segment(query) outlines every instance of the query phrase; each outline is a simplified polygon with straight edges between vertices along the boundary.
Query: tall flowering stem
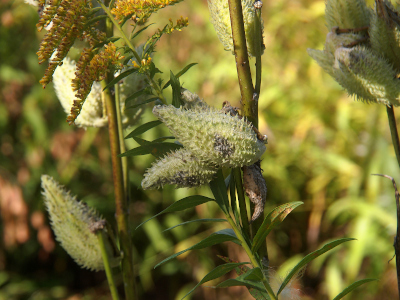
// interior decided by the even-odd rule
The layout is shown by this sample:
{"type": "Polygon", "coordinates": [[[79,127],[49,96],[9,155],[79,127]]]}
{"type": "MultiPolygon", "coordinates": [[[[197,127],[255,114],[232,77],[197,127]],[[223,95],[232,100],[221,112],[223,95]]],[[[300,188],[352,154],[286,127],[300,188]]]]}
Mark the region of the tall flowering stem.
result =
{"type": "MultiPolygon", "coordinates": [[[[131,236],[128,224],[128,205],[125,193],[123,175],[121,158],[117,157],[121,153],[120,146],[117,117],[115,105],[115,101],[111,95],[109,89],[104,91],[105,101],[108,119],[108,126],[112,164],[113,170],[114,193],[115,198],[116,216],[118,228],[118,234],[120,242],[120,248],[123,253],[122,263],[122,269],[125,292],[126,300],[132,300],[137,299],[135,288],[135,279],[133,271],[133,262],[131,236]]],[[[106,82],[102,81],[103,89],[106,85],[106,82]]]]}

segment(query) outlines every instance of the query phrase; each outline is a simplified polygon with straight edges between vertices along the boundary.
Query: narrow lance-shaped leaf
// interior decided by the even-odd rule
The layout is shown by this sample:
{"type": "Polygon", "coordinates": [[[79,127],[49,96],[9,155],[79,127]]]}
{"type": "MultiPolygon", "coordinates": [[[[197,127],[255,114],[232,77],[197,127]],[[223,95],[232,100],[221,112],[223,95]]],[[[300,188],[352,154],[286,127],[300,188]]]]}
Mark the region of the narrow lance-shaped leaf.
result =
{"type": "Polygon", "coordinates": [[[180,98],[181,96],[181,88],[180,83],[178,78],[176,78],[174,74],[170,70],[170,79],[172,90],[172,105],[178,108],[182,105],[180,98]]]}
{"type": "Polygon", "coordinates": [[[131,102],[136,103],[136,101],[131,101],[134,100],[138,97],[146,94],[147,92],[147,87],[146,87],[144,88],[143,88],[137,91],[131,95],[126,98],[125,101],[125,105],[128,107],[130,103],[131,102]]]}
{"type": "Polygon", "coordinates": [[[319,256],[330,250],[343,243],[349,241],[354,240],[356,239],[350,238],[342,238],[329,243],[325,245],[321,248],[309,254],[302,259],[290,272],[286,277],[282,283],[277,294],[278,295],[282,292],[285,287],[290,281],[295,274],[297,273],[305,266],[310,262],[319,256]]]}
{"type": "Polygon", "coordinates": [[[129,150],[124,153],[118,155],[119,157],[132,156],[136,156],[150,154],[155,155],[153,156],[158,157],[172,151],[182,148],[182,146],[174,143],[151,143],[149,144],[143,145],[133,149],[129,150]]]}
{"type": "Polygon", "coordinates": [[[187,221],[176,225],[166,229],[163,232],[171,230],[177,227],[191,223],[200,222],[225,222],[228,220],[224,219],[197,219],[195,220],[187,221]]]}
{"type": "Polygon", "coordinates": [[[378,279],[363,279],[358,281],[357,281],[353,283],[349,286],[347,287],[332,300],[339,300],[343,298],[346,295],[358,287],[368,282],[375,281],[378,279]]]}
{"type": "Polygon", "coordinates": [[[229,201],[227,194],[225,183],[222,171],[222,169],[220,169],[217,173],[213,180],[209,183],[212,192],[218,205],[222,209],[225,214],[228,213],[228,209],[229,201]]]}
{"type": "Polygon", "coordinates": [[[139,126],[132,131],[129,135],[125,137],[125,139],[129,138],[142,134],[147,131],[161,124],[162,122],[158,120],[154,121],[148,122],[139,126]]]}
{"type": "Polygon", "coordinates": [[[249,269],[247,272],[241,275],[234,279],[229,279],[221,283],[216,286],[218,288],[224,288],[234,286],[246,286],[249,290],[252,289],[256,290],[262,293],[262,298],[259,299],[265,299],[270,300],[270,298],[263,284],[259,281],[246,280],[245,278],[250,275],[254,273],[253,269],[249,269]]]}
{"type": "Polygon", "coordinates": [[[150,98],[141,102],[130,106],[126,106],[125,109],[125,110],[129,109],[133,109],[140,106],[148,103],[153,102],[159,99],[158,97],[154,97],[150,98]]]}
{"type": "Polygon", "coordinates": [[[103,91],[119,82],[119,81],[133,73],[137,72],[139,70],[135,68],[133,68],[128,70],[120,74],[108,83],[103,89],[103,91]]]}
{"type": "Polygon", "coordinates": [[[231,271],[237,267],[248,263],[245,262],[243,263],[229,263],[222,265],[218,266],[215,268],[210,272],[194,287],[181,299],[183,299],[187,297],[190,294],[200,285],[211,280],[218,278],[226,274],[231,271]]]}
{"type": "MultiPolygon", "coordinates": [[[[174,76],[177,78],[178,78],[187,72],[192,66],[197,65],[197,63],[192,63],[190,64],[185,67],[174,76]]],[[[170,79],[163,87],[162,89],[164,90],[165,89],[170,86],[171,82],[170,79]]]]}
{"type": "Polygon", "coordinates": [[[274,227],[275,227],[283,221],[290,212],[303,203],[303,202],[299,201],[295,202],[286,203],[272,210],[265,218],[262,224],[256,234],[253,240],[252,252],[255,253],[259,248],[265,240],[265,239],[274,227]]]}
{"type": "Polygon", "coordinates": [[[159,213],[155,215],[149,219],[143,222],[135,228],[137,229],[138,228],[150,220],[160,215],[165,213],[181,211],[186,209],[191,208],[196,206],[210,201],[214,201],[214,199],[199,195],[194,195],[182,199],[170,205],[170,206],[159,213]]]}
{"type": "Polygon", "coordinates": [[[135,32],[136,33],[132,34],[130,38],[131,40],[138,36],[138,35],[152,25],[156,24],[154,23],[152,23],[148,25],[135,32]]]}
{"type": "Polygon", "coordinates": [[[190,250],[197,250],[205,248],[221,243],[225,242],[230,241],[237,243],[241,242],[236,238],[230,235],[220,234],[218,234],[214,233],[195,245],[188,248],[184,250],[174,254],[165,259],[156,265],[154,268],[156,268],[172,259],[173,259],[182,254],[190,250]]]}

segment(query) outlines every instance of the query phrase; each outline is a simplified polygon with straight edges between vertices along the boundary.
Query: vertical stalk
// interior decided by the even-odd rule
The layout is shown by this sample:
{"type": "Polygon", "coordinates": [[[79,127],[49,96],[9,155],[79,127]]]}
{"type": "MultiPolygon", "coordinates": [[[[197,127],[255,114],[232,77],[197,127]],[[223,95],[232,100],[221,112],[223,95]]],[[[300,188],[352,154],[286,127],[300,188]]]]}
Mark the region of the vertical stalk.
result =
{"type": "MultiPolygon", "coordinates": [[[[121,263],[125,294],[125,300],[137,300],[135,278],[133,268],[133,261],[131,235],[129,230],[128,211],[128,205],[125,192],[123,170],[121,158],[117,157],[121,152],[121,147],[120,134],[117,117],[116,106],[116,102],[109,89],[104,91],[108,122],[109,138],[113,171],[113,175],[115,199],[116,215],[120,248],[123,254],[121,263]]],[[[106,31],[107,37],[113,37],[113,22],[108,18],[106,21],[106,31]]],[[[113,74],[109,72],[108,82],[113,78],[113,74]]],[[[106,87],[106,82],[102,81],[102,87],[106,87]]],[[[105,6],[109,5],[109,1],[105,1],[105,6]]]]}
{"type": "MultiPolygon", "coordinates": [[[[258,268],[263,269],[260,265],[257,259],[253,253],[252,252],[246,241],[246,240],[240,231],[231,217],[229,213],[225,213],[228,222],[234,231],[241,244],[249,258],[254,268],[258,268]]],[[[276,295],[274,293],[267,279],[264,274],[262,281],[262,285],[263,284],[269,296],[272,300],[276,300],[278,299],[276,295]]]]}
{"type": "Polygon", "coordinates": [[[261,7],[260,6],[256,6],[256,3],[263,3],[260,1],[256,1],[254,7],[255,5],[255,20],[254,24],[255,30],[255,35],[254,46],[256,53],[255,52],[256,58],[256,72],[255,87],[254,91],[257,95],[257,99],[255,105],[257,106],[256,108],[258,112],[258,98],[260,93],[261,85],[262,66],[261,61],[261,57],[263,49],[263,40],[261,24],[262,24],[261,11],[261,7]]]}
{"type": "MultiPolygon", "coordinates": [[[[122,153],[126,152],[126,147],[124,138],[123,134],[122,119],[121,113],[120,98],[120,94],[119,85],[117,84],[113,87],[115,87],[115,102],[117,118],[118,130],[120,145],[120,152],[122,153]]],[[[129,203],[130,197],[129,182],[128,171],[128,156],[127,158],[126,156],[121,158],[122,165],[122,169],[124,185],[125,196],[127,200],[128,204],[129,203]]]]}
{"type": "Polygon", "coordinates": [[[251,74],[245,34],[243,16],[242,11],[241,0],[228,0],[229,6],[233,40],[234,47],[234,51],[241,95],[241,100],[243,115],[257,127],[257,118],[258,112],[254,108],[253,95],[254,91],[251,74]]]}
{"type": "Polygon", "coordinates": [[[396,157],[400,168],[400,143],[398,133],[395,116],[393,106],[386,106],[389,124],[391,134],[392,142],[395,151],[396,157]]]}
{"type": "Polygon", "coordinates": [[[107,252],[105,242],[106,244],[104,234],[102,230],[98,230],[96,233],[97,236],[99,241],[100,247],[104,265],[105,272],[107,277],[108,283],[110,289],[111,295],[113,300],[119,300],[119,298],[114,278],[112,273],[112,269],[110,263],[110,258],[107,252]]]}
{"type": "MultiPolygon", "coordinates": [[[[397,280],[398,284],[399,300],[400,298],[400,214],[399,195],[394,179],[390,177],[385,175],[380,175],[388,178],[392,180],[395,189],[395,193],[397,210],[397,229],[395,238],[394,245],[396,260],[397,280]]],[[[393,106],[386,106],[391,136],[393,145],[398,163],[400,168],[400,143],[399,138],[393,106]]]]}
{"type": "MultiPolygon", "coordinates": [[[[109,89],[104,91],[105,95],[105,102],[107,111],[110,146],[113,171],[114,190],[115,196],[116,216],[118,228],[118,233],[121,251],[123,252],[122,265],[122,270],[125,292],[126,299],[129,300],[137,299],[135,292],[135,278],[133,272],[133,268],[132,247],[130,233],[128,223],[128,207],[125,195],[124,184],[121,159],[117,156],[120,154],[120,145],[117,122],[115,105],[109,89]]],[[[106,87],[106,82],[102,81],[102,87],[106,87]]]]}
{"type": "MultiPolygon", "coordinates": [[[[257,128],[258,126],[258,99],[261,82],[261,63],[262,43],[261,20],[261,9],[256,9],[256,27],[257,31],[255,40],[257,53],[256,60],[256,88],[259,90],[254,90],[252,81],[247,48],[242,10],[241,0],[228,0],[230,13],[234,50],[240,88],[242,99],[241,97],[242,111],[244,116],[257,128]]],[[[258,218],[251,226],[253,236],[257,232],[262,223],[263,218],[258,218]]],[[[268,261],[266,246],[265,242],[258,250],[260,257],[266,258],[268,261]]],[[[254,204],[250,202],[250,206],[254,211],[254,204]]]]}

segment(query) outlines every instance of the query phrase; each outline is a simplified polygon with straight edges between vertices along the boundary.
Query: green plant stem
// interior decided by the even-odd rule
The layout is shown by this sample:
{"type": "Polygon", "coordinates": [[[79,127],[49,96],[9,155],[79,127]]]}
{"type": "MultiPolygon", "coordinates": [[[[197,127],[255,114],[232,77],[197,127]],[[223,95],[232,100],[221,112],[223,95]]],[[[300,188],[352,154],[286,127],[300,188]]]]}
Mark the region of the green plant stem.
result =
{"type": "Polygon", "coordinates": [[[234,50],[241,96],[242,111],[245,117],[257,127],[257,112],[254,108],[253,94],[254,90],[252,81],[248,55],[246,41],[242,11],[241,0],[228,0],[229,6],[233,40],[234,50]]]}
{"type": "MultiPolygon", "coordinates": [[[[255,41],[257,54],[256,59],[256,87],[258,91],[253,88],[249,63],[242,11],[241,0],[228,0],[229,6],[232,30],[235,57],[241,94],[241,100],[243,116],[247,118],[257,129],[258,125],[258,99],[261,82],[261,61],[262,43],[261,20],[261,11],[256,16],[258,25],[257,26],[259,35],[257,32],[255,41]]],[[[263,219],[261,217],[251,224],[253,236],[257,232],[262,223],[263,219]]],[[[258,250],[259,256],[268,259],[266,242],[258,250]]],[[[254,210],[254,204],[250,203],[251,210],[254,210]]]]}
{"type": "Polygon", "coordinates": [[[395,116],[393,106],[386,106],[389,124],[391,134],[392,142],[395,152],[397,160],[400,168],[400,143],[398,133],[395,116]]]}
{"type": "Polygon", "coordinates": [[[107,252],[104,237],[105,239],[104,234],[102,230],[98,230],[96,233],[97,236],[99,241],[101,252],[103,260],[104,266],[105,271],[112,298],[114,300],[119,300],[119,298],[112,270],[110,263],[110,258],[107,252]]]}
{"type": "MultiPolygon", "coordinates": [[[[120,145],[120,149],[121,153],[127,152],[126,151],[126,147],[124,138],[123,133],[122,118],[121,114],[120,97],[120,92],[119,85],[117,84],[113,87],[115,87],[115,97],[116,103],[115,101],[117,117],[118,130],[120,145]]],[[[128,156],[127,158],[126,156],[121,158],[122,166],[123,179],[124,183],[125,196],[127,200],[129,204],[130,196],[129,184],[128,169],[128,156]]]]}
{"type": "MultiPolygon", "coordinates": [[[[108,16],[111,21],[120,33],[127,46],[130,48],[137,61],[140,63],[141,59],[134,47],[119,24],[118,23],[114,18],[110,11],[101,1],[97,0],[99,4],[108,16]]],[[[163,104],[166,104],[166,100],[164,97],[160,88],[153,78],[151,78],[149,74],[145,73],[146,76],[149,81],[149,83],[153,89],[157,93],[157,97],[161,100],[163,104]]]]}
{"type": "MultiPolygon", "coordinates": [[[[110,146],[113,171],[113,176],[115,196],[116,216],[118,228],[118,234],[122,253],[123,251],[122,266],[122,270],[125,292],[126,300],[132,300],[137,299],[133,269],[132,246],[128,223],[128,207],[125,195],[124,184],[121,159],[117,156],[121,153],[115,105],[109,89],[108,89],[103,92],[105,96],[105,102],[107,111],[110,146]]],[[[101,82],[103,89],[106,85],[106,81],[101,82]]]]}
{"type": "Polygon", "coordinates": [[[237,168],[233,169],[238,198],[240,214],[241,219],[242,223],[243,229],[248,235],[249,238],[250,236],[250,228],[248,219],[248,215],[246,206],[246,202],[244,193],[242,179],[241,181],[242,176],[240,168],[237,168]]]}
{"type": "MultiPolygon", "coordinates": [[[[262,25],[261,13],[261,9],[256,8],[255,11],[255,20],[254,24],[255,28],[255,36],[254,41],[255,45],[254,46],[256,53],[255,52],[256,58],[256,72],[255,87],[254,92],[258,95],[256,96],[259,97],[261,86],[262,65],[261,60],[263,41],[261,23],[262,25]]],[[[253,105],[257,106],[255,108],[258,112],[258,98],[257,99],[253,105]]],[[[258,127],[257,124],[253,124],[258,127]]]]}
{"type": "MultiPolygon", "coordinates": [[[[260,265],[257,259],[252,252],[245,239],[241,232],[237,227],[230,215],[227,212],[226,217],[228,222],[231,226],[245,251],[249,258],[251,263],[252,264],[254,268],[259,268],[263,270],[260,265]]],[[[277,300],[277,296],[274,293],[267,279],[264,274],[262,282],[268,294],[271,298],[273,300],[277,300]]]]}

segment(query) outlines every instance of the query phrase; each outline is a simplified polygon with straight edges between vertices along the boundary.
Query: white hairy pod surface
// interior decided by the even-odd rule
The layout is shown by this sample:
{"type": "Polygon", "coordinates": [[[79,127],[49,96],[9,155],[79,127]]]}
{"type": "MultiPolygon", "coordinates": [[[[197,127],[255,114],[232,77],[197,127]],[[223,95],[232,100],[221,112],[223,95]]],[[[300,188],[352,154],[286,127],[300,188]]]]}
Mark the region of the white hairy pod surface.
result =
{"type": "Polygon", "coordinates": [[[146,171],[145,176],[142,182],[142,189],[152,189],[161,188],[166,184],[176,184],[177,188],[188,187],[188,188],[202,185],[211,181],[217,170],[215,166],[209,165],[193,156],[187,149],[183,148],[170,153],[158,160],[146,171]]]}
{"type": "MultiPolygon", "coordinates": [[[[101,86],[99,82],[94,82],[91,91],[85,101],[81,111],[74,123],[79,127],[87,128],[88,127],[105,127],[108,123],[108,118],[106,114],[104,101],[101,86]]],[[[76,62],[68,58],[65,58],[62,65],[57,68],[53,76],[53,83],[56,94],[66,114],[70,114],[73,103],[76,98],[75,96],[76,92],[72,89],[72,80],[75,76],[76,68],[76,62]]],[[[125,109],[125,99],[135,92],[143,88],[145,83],[142,74],[132,74],[123,79],[120,85],[120,102],[122,122],[125,128],[131,125],[134,125],[143,112],[143,108],[125,109]]],[[[139,101],[142,99],[138,98],[135,100],[139,101]]]]}
{"type": "Polygon", "coordinates": [[[369,22],[371,15],[371,9],[368,8],[365,0],[326,0],[326,6],[325,13],[327,26],[329,30],[336,26],[347,29],[352,28],[358,28],[362,27],[369,26],[369,22]]]}
{"type": "MultiPolygon", "coordinates": [[[[102,97],[102,89],[100,83],[94,81],[91,91],[86,99],[81,111],[75,121],[75,125],[85,128],[90,127],[102,127],[107,125],[107,117],[106,115],[102,97]]],[[[58,66],[53,76],[53,81],[55,92],[66,114],[70,114],[74,99],[76,99],[75,95],[76,93],[71,86],[73,77],[75,79],[76,65],[75,61],[68,58],[64,58],[62,66],[58,66]]]]}
{"type": "Polygon", "coordinates": [[[49,213],[52,228],[55,234],[57,240],[70,256],[82,267],[97,271],[104,269],[102,257],[98,238],[93,231],[100,223],[105,222],[94,209],[79,201],[68,191],[51,177],[47,175],[42,175],[41,180],[45,205],[49,213]]]}
{"type": "Polygon", "coordinates": [[[207,108],[208,106],[208,104],[195,93],[193,93],[190,91],[184,88],[182,88],[181,91],[181,99],[184,104],[183,108],[184,107],[186,109],[192,109],[197,107],[200,108],[207,108]]]}
{"type": "Polygon", "coordinates": [[[245,192],[251,202],[255,205],[253,214],[250,222],[254,222],[257,218],[261,216],[264,210],[264,206],[266,201],[267,189],[266,183],[264,178],[263,178],[260,166],[256,163],[249,166],[243,166],[243,183],[245,192]]]}
{"type": "Polygon", "coordinates": [[[338,48],[335,52],[335,62],[333,68],[335,79],[347,90],[349,94],[367,102],[375,102],[382,103],[386,105],[400,106],[400,89],[399,80],[396,73],[393,69],[391,64],[381,57],[376,55],[372,50],[362,46],[357,46],[352,48],[338,48]]]}
{"type": "Polygon", "coordinates": [[[376,53],[379,53],[391,63],[398,72],[400,72],[400,14],[388,0],[381,0],[376,2],[375,7],[375,12],[372,17],[369,32],[371,47],[376,53]]]}
{"type": "Polygon", "coordinates": [[[240,167],[246,165],[250,165],[257,161],[266,150],[265,144],[258,139],[251,125],[243,118],[226,114],[211,107],[198,109],[186,110],[182,108],[176,108],[171,105],[163,105],[153,107],[153,113],[169,128],[172,133],[183,145],[187,149],[196,157],[201,160],[220,167],[240,167]]]}
{"type": "Polygon", "coordinates": [[[338,28],[334,28],[328,33],[324,50],[322,51],[312,49],[308,49],[309,55],[316,60],[318,64],[340,84],[349,94],[359,100],[372,103],[372,102],[398,106],[400,105],[400,89],[399,80],[393,66],[385,58],[366,46],[357,45],[357,42],[361,40],[364,36],[353,33],[337,33],[338,28]]]}
{"type": "MultiPolygon", "coordinates": [[[[228,1],[224,0],[208,0],[208,5],[210,13],[212,23],[219,39],[223,45],[225,50],[230,51],[234,51],[230,17],[228,1]]],[[[255,43],[255,10],[253,6],[255,0],[241,0],[242,7],[245,32],[248,52],[250,56],[255,56],[256,52],[255,43]]]]}

